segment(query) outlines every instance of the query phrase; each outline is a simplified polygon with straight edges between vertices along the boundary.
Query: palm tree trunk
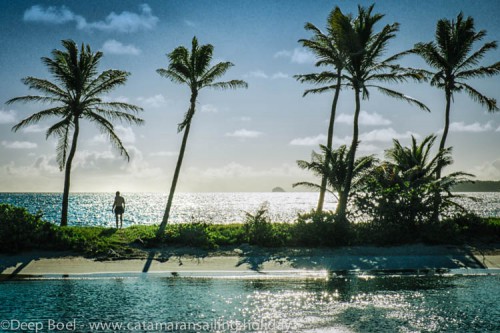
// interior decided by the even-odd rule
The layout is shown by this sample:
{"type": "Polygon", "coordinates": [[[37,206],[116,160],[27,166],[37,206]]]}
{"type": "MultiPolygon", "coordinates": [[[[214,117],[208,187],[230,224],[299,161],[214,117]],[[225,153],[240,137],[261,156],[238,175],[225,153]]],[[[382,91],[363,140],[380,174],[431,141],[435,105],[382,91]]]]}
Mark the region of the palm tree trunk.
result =
{"type": "Polygon", "coordinates": [[[350,192],[355,159],[356,151],[358,142],[359,132],[358,124],[360,109],[360,89],[357,87],[354,88],[355,94],[355,109],[354,120],[353,137],[351,145],[349,152],[348,162],[345,179],[343,193],[341,197],[339,197],[339,202],[336,213],[339,218],[340,222],[347,224],[346,216],[348,199],[350,192]]]}
{"type": "MultiPolygon", "coordinates": [[[[445,92],[446,94],[446,101],[445,120],[445,124],[443,132],[443,135],[441,139],[439,147],[439,151],[442,151],[445,147],[445,145],[449,129],[450,121],[450,117],[451,97],[451,93],[450,89],[447,88],[445,92]]],[[[441,173],[442,165],[440,162],[436,172],[436,177],[437,179],[441,178],[441,173]]]]}
{"type": "MultiPolygon", "coordinates": [[[[331,112],[328,131],[327,143],[327,147],[330,151],[332,149],[334,128],[334,124],[336,115],[336,109],[340,91],[341,77],[341,72],[339,69],[337,72],[337,87],[335,91],[334,97],[331,108],[331,112]]],[[[318,201],[316,212],[321,213],[323,209],[324,202],[327,184],[327,176],[323,174],[321,185],[320,193],[318,201]]],[[[325,159],[325,166],[330,162],[327,156],[325,159]]]]}
{"type": "Polygon", "coordinates": [[[75,125],[72,142],[70,150],[65,166],[65,174],[62,205],[61,221],[60,226],[67,226],[68,220],[69,193],[70,187],[70,183],[72,162],[76,152],[78,135],[79,135],[79,120],[78,116],[75,116],[74,121],[74,127],[75,125]]]}
{"type": "MultiPolygon", "coordinates": [[[[160,238],[163,234],[166,228],[168,221],[175,191],[181,168],[182,164],[188,137],[189,135],[191,121],[190,119],[184,129],[184,133],[179,155],[172,182],[168,199],[167,204],[161,224],[157,233],[157,238],[160,238]]],[[[196,100],[196,94],[192,94],[191,99],[191,106],[190,104],[191,115],[194,111],[196,100]]]]}

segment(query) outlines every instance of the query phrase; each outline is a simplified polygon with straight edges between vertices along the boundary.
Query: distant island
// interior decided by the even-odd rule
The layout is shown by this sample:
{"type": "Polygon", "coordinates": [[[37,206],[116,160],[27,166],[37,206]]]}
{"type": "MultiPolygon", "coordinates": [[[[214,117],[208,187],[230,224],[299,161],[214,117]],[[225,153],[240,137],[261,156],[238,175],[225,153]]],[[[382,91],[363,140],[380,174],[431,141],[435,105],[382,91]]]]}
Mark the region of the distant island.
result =
{"type": "Polygon", "coordinates": [[[272,192],[286,192],[283,188],[279,187],[276,187],[272,189],[272,192]]]}
{"type": "Polygon", "coordinates": [[[473,183],[465,183],[454,186],[453,189],[454,192],[500,192],[500,181],[476,181],[473,183]]]}

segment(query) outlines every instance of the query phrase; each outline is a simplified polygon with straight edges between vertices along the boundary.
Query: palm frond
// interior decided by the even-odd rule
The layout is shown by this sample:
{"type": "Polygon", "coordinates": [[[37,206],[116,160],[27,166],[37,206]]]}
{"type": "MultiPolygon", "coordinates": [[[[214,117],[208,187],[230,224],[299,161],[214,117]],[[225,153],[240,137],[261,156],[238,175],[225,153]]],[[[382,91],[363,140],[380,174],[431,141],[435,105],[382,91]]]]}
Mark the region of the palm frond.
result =
{"type": "Polygon", "coordinates": [[[384,87],[376,86],[372,86],[375,87],[381,92],[391,97],[405,101],[411,104],[417,105],[420,109],[430,112],[430,109],[424,104],[416,99],[409,96],[393,90],[384,87]]]}

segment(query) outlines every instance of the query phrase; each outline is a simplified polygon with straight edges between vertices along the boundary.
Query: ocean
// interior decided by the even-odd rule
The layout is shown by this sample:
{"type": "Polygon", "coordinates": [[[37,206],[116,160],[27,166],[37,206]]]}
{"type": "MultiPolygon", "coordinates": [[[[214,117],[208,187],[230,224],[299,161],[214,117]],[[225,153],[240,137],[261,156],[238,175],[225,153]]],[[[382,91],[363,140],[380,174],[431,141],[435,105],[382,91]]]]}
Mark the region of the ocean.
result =
{"type": "MultiPolygon", "coordinates": [[[[280,222],[290,222],[296,219],[298,213],[308,212],[316,207],[318,193],[310,192],[265,192],[261,193],[251,192],[222,192],[218,193],[175,193],[170,222],[175,223],[201,222],[226,224],[245,221],[245,211],[254,214],[263,204],[267,205],[271,221],[280,222]]],[[[70,197],[69,210],[69,225],[80,226],[114,226],[115,218],[112,209],[114,198],[114,193],[71,193],[70,197]]],[[[167,200],[167,195],[162,193],[122,193],[126,201],[126,211],[124,215],[124,227],[139,224],[157,224],[161,221],[167,200]]],[[[7,203],[27,208],[31,213],[43,212],[43,219],[56,223],[60,220],[62,193],[0,193],[0,203],[7,203]]],[[[476,201],[460,199],[460,203],[481,216],[488,217],[500,217],[500,192],[485,192],[481,193],[462,193],[480,200],[476,201]]],[[[336,197],[327,194],[325,205],[325,210],[334,210],[336,206],[336,197]]]]}

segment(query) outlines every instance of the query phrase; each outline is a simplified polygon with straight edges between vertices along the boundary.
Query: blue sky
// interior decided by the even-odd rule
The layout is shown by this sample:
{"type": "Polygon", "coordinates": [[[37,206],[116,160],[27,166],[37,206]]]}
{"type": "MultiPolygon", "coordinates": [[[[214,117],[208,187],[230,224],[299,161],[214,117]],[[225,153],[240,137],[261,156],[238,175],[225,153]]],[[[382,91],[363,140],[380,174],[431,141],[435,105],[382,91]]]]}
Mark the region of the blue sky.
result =
{"type": "MultiPolygon", "coordinates": [[[[357,3],[367,6],[373,2],[359,1],[230,1],[0,1],[0,78],[0,191],[62,191],[63,177],[55,161],[55,140],[45,140],[44,132],[50,121],[15,133],[10,130],[14,124],[42,108],[38,105],[3,105],[8,99],[30,93],[20,80],[27,76],[50,78],[40,59],[61,46],[60,40],[68,39],[90,44],[93,50],[104,51],[100,69],[115,68],[132,73],[126,85],[105,96],[111,100],[121,100],[144,107],[145,126],[131,127],[117,124],[116,130],[124,141],[132,157],[130,164],[122,159],[91,125],[84,125],[72,174],[72,191],[168,191],[181,139],[176,129],[188,107],[189,93],[186,87],[174,84],[158,75],[156,69],[168,66],[165,54],[180,45],[188,45],[195,34],[201,43],[214,45],[214,61],[232,61],[235,65],[224,79],[245,79],[250,88],[234,91],[204,91],[200,94],[178,187],[181,191],[268,191],[278,185],[290,191],[292,182],[314,179],[296,167],[296,159],[310,159],[310,152],[325,140],[332,94],[302,97],[303,90],[311,87],[294,81],[293,75],[314,72],[314,57],[298,45],[298,39],[311,37],[303,28],[306,21],[324,29],[328,13],[337,5],[345,12],[356,13],[357,3]]],[[[426,103],[433,112],[427,113],[407,104],[373,92],[369,100],[362,102],[360,154],[381,154],[390,147],[392,137],[408,144],[411,133],[421,138],[441,130],[444,122],[444,93],[425,84],[408,83],[396,87],[401,91],[426,103]]],[[[400,32],[387,51],[388,55],[411,48],[416,42],[433,40],[436,21],[441,18],[453,18],[460,12],[474,17],[477,29],[487,29],[485,41],[500,40],[500,7],[496,1],[416,1],[376,1],[375,11],[385,14],[382,24],[400,22],[400,32]]],[[[500,113],[490,114],[465,96],[456,95],[452,112],[452,125],[447,144],[454,146],[455,164],[448,171],[461,170],[474,173],[480,179],[500,180],[500,113]]],[[[346,90],[341,93],[334,141],[338,144],[349,142],[354,105],[352,91],[346,90]]],[[[500,98],[500,77],[469,82],[488,97],[500,98]]],[[[426,67],[417,57],[407,57],[402,62],[405,66],[426,67]]],[[[483,64],[490,64],[500,59],[500,50],[494,50],[483,60],[483,64]]]]}

